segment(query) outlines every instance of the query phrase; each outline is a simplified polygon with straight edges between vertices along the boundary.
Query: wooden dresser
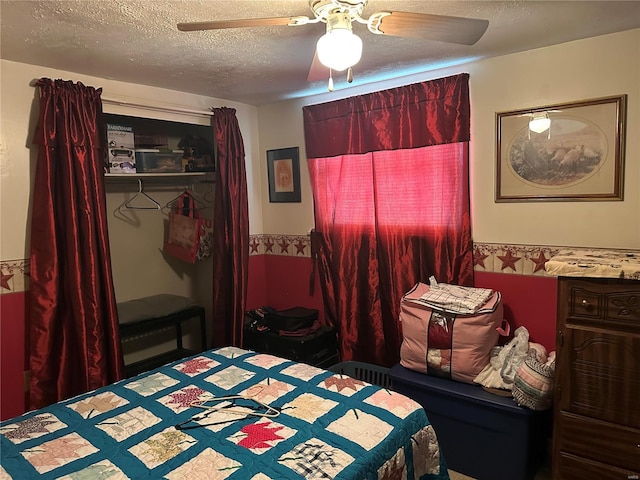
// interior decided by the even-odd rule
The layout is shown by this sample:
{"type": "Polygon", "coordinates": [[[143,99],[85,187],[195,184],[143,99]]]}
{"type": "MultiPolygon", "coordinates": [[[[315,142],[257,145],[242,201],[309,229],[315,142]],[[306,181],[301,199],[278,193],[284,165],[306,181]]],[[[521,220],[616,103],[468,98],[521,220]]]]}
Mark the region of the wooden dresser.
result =
{"type": "Polygon", "coordinates": [[[640,478],[640,281],[609,278],[584,278],[559,276],[558,281],[557,355],[554,401],[552,476],[553,480],[594,480],[617,479],[624,480],[640,478]]]}

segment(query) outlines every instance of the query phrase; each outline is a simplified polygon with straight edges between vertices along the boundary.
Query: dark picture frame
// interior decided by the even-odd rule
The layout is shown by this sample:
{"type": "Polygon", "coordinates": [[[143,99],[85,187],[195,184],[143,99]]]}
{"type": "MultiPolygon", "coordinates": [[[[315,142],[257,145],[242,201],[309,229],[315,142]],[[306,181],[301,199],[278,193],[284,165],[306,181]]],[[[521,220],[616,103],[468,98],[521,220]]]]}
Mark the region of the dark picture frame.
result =
{"type": "Polygon", "coordinates": [[[269,192],[269,200],[271,203],[284,202],[301,202],[300,177],[299,152],[299,147],[291,147],[287,148],[277,149],[267,151],[267,161],[269,192]]]}
{"type": "Polygon", "coordinates": [[[496,113],[496,169],[495,202],[552,201],[608,201],[623,200],[626,106],[626,95],[613,96],[513,111],[496,113]],[[530,130],[530,119],[544,117],[550,119],[550,126],[541,133],[530,130]]]}

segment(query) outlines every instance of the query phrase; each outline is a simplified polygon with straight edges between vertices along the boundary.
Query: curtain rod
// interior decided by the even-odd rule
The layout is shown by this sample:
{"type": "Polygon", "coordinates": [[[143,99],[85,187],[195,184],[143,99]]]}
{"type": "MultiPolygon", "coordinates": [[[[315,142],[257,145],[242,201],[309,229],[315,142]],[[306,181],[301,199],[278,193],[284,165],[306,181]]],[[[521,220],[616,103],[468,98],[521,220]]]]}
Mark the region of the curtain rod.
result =
{"type": "MultiPolygon", "coordinates": [[[[156,106],[128,101],[129,100],[121,100],[102,96],[101,98],[102,102],[107,104],[138,108],[169,113],[196,115],[209,117],[214,115],[213,111],[187,109],[178,107],[170,107],[156,106]]],[[[40,78],[34,78],[28,85],[35,87],[40,78]]]]}
{"type": "Polygon", "coordinates": [[[138,103],[101,96],[103,103],[107,104],[124,106],[163,112],[168,113],[173,113],[195,115],[210,117],[210,116],[214,115],[214,111],[195,110],[176,107],[157,106],[138,103]]]}

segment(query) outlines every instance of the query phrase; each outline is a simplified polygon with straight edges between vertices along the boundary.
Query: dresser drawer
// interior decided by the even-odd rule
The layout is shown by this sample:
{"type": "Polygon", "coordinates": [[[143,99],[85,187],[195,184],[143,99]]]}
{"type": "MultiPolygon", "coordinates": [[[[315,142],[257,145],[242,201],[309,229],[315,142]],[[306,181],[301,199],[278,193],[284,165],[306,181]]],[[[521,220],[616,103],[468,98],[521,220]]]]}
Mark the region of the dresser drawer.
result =
{"type": "Polygon", "coordinates": [[[566,412],[561,412],[555,428],[559,428],[557,437],[558,443],[557,447],[561,452],[576,455],[593,461],[611,465],[636,472],[640,470],[640,429],[610,423],[566,412]]]}
{"type": "Polygon", "coordinates": [[[564,301],[568,302],[568,315],[572,321],[586,321],[586,323],[597,323],[603,326],[611,326],[620,325],[640,330],[640,281],[628,281],[624,283],[615,283],[610,279],[602,279],[585,281],[572,279],[567,282],[567,295],[564,301]]]}
{"type": "Polygon", "coordinates": [[[561,451],[555,467],[559,470],[553,472],[553,478],[560,480],[623,480],[639,478],[640,472],[605,464],[562,452],[561,451]]]}

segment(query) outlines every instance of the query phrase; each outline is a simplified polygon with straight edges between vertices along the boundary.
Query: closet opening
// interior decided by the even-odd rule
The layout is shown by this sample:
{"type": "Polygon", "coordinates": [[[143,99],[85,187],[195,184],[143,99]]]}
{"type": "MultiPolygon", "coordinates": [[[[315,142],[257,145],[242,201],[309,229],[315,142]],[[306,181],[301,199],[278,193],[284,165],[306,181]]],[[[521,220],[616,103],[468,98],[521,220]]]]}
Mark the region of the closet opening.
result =
{"type": "MultiPolygon", "coordinates": [[[[211,257],[191,263],[172,256],[165,247],[169,230],[169,214],[179,209],[178,200],[185,192],[194,199],[193,204],[199,216],[213,221],[213,210],[215,163],[215,148],[213,128],[209,125],[197,124],[108,113],[104,113],[104,135],[107,140],[107,125],[124,127],[133,134],[134,144],[119,149],[130,148],[141,171],[110,172],[110,152],[105,152],[105,180],[110,248],[113,280],[118,306],[131,305],[132,301],[165,295],[190,300],[195,305],[203,307],[207,326],[211,323],[212,313],[213,267],[211,257]]],[[[185,351],[185,355],[201,351],[209,342],[209,334],[198,319],[183,322],[177,330],[175,324],[156,322],[159,328],[153,328],[155,322],[146,322],[147,331],[123,336],[122,346],[125,365],[144,365],[147,360],[185,351]],[[178,341],[181,348],[175,349],[178,341]]],[[[156,318],[172,314],[169,305],[167,312],[153,311],[156,318]]]]}

